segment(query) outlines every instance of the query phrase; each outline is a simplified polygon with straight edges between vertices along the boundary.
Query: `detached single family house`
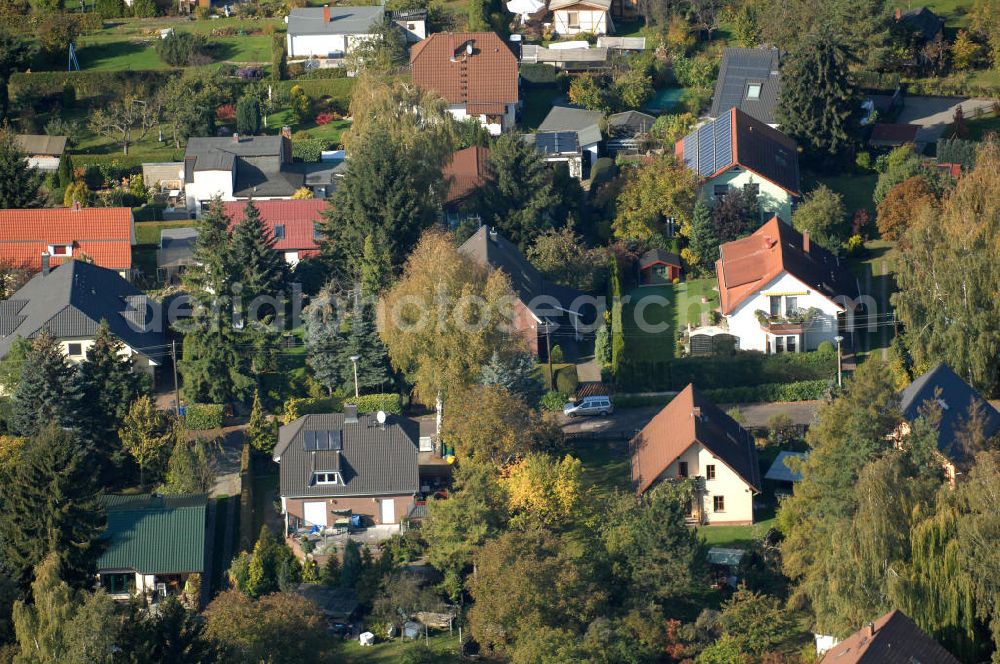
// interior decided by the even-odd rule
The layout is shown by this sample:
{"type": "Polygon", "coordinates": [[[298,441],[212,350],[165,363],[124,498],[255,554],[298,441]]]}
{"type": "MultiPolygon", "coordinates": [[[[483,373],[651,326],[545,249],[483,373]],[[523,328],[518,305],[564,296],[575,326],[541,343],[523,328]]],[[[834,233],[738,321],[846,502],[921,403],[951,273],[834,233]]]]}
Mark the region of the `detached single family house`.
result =
{"type": "Polygon", "coordinates": [[[823,655],[818,664],[959,664],[959,660],[924,632],[903,611],[893,610],[863,627],[843,640],[817,635],[817,654],[823,655]]]}
{"type": "Polygon", "coordinates": [[[790,223],[793,203],[801,197],[800,178],[796,143],[785,135],[737,108],[733,107],[716,119],[696,129],[676,144],[675,151],[678,158],[703,178],[701,196],[711,204],[733,191],[749,185],[758,193],[762,221],[776,215],[790,223]]]}
{"type": "MultiPolygon", "coordinates": [[[[275,249],[281,253],[284,259],[290,266],[294,266],[301,260],[319,255],[320,248],[317,239],[317,225],[323,220],[322,213],[327,207],[327,201],[320,199],[305,199],[303,200],[281,200],[253,201],[263,223],[271,232],[275,240],[275,249]]],[[[223,205],[224,211],[230,220],[230,230],[244,218],[247,203],[239,202],[228,202],[223,205]]]]}
{"type": "Polygon", "coordinates": [[[513,323],[516,333],[524,339],[531,353],[543,361],[547,360],[546,332],[556,335],[551,345],[558,344],[568,356],[574,354],[566,350],[582,337],[578,329],[587,322],[582,305],[578,302],[583,293],[574,289],[548,282],[534,266],[526,259],[517,246],[502,236],[494,229],[483,226],[460,247],[459,252],[482,266],[503,271],[511,280],[511,284],[518,301],[514,302],[513,323]]]}
{"type": "Polygon", "coordinates": [[[415,420],[388,414],[383,424],[375,414],[358,414],[356,406],[347,405],[342,413],[305,415],[280,428],[278,441],[272,457],[280,466],[280,494],[287,535],[305,529],[332,527],[336,521],[358,516],[363,521],[381,525],[395,525],[410,511],[419,488],[418,452],[419,426],[415,420]]]}
{"type": "Polygon", "coordinates": [[[322,7],[305,7],[293,8],[287,18],[287,53],[290,60],[315,57],[337,59],[342,58],[350,52],[356,43],[372,38],[372,26],[384,16],[385,11],[382,5],[367,6],[327,5],[322,7]]]}
{"type": "Polygon", "coordinates": [[[774,128],[778,125],[775,114],[781,90],[780,67],[780,55],[777,48],[750,48],[728,47],[724,50],[709,113],[710,118],[717,118],[736,108],[757,120],[774,128]]]}
{"type": "Polygon", "coordinates": [[[555,32],[559,35],[572,35],[582,33],[590,33],[596,35],[605,35],[613,32],[613,24],[610,13],[612,0],[551,0],[549,8],[553,15],[553,25],[555,32]]]}
{"type": "Polygon", "coordinates": [[[854,307],[859,290],[856,281],[834,255],[809,240],[808,234],[801,234],[774,216],[750,236],[721,245],[716,267],[722,311],[731,334],[738,338],[738,347],[743,350],[755,350],[767,353],[814,351],[822,341],[832,341],[840,333],[842,316],[854,307]]]}
{"type": "Polygon", "coordinates": [[[532,144],[548,163],[566,162],[571,176],[580,179],[589,177],[590,169],[599,156],[599,150],[603,137],[600,125],[604,118],[601,112],[568,106],[554,106],[539,126],[536,134],[526,134],[523,139],[532,144]]]}
{"type": "Polygon", "coordinates": [[[145,595],[155,602],[169,595],[181,595],[192,576],[200,576],[205,569],[206,495],[174,495],[136,494],[132,495],[106,495],[101,499],[107,515],[107,548],[97,561],[98,582],[114,599],[127,600],[134,595],[145,595]]]}
{"type": "Polygon", "coordinates": [[[29,166],[44,172],[54,172],[58,170],[59,162],[66,149],[67,137],[61,136],[24,134],[17,134],[15,138],[20,148],[28,157],[29,166]]]}
{"type": "Polygon", "coordinates": [[[0,260],[12,266],[35,272],[42,268],[43,254],[47,254],[49,267],[56,267],[69,260],[91,261],[96,265],[113,270],[126,279],[132,276],[132,247],[136,244],[132,211],[128,208],[74,208],[0,209],[0,260]]]}
{"type": "Polygon", "coordinates": [[[101,320],[106,320],[113,335],[124,344],[123,353],[134,357],[136,370],[151,373],[164,362],[166,338],[164,332],[168,323],[163,317],[160,305],[114,271],[80,260],[67,262],[51,271],[46,267],[7,300],[0,301],[0,358],[7,354],[15,338],[34,339],[45,329],[55,337],[70,363],[84,362],[101,320]]]}
{"type": "Polygon", "coordinates": [[[936,403],[940,410],[940,417],[937,450],[941,464],[949,481],[953,483],[969,470],[976,450],[963,447],[960,434],[973,415],[970,409],[976,409],[984,438],[988,440],[1000,433],[1000,413],[986,399],[945,364],[939,363],[902,390],[900,406],[905,420],[899,433],[900,439],[910,434],[910,426],[920,416],[928,402],[936,403]]]}
{"type": "Polygon", "coordinates": [[[719,408],[706,399],[693,385],[688,385],[630,441],[632,478],[636,493],[640,496],[664,481],[693,479],[694,495],[688,517],[697,524],[718,525],[752,524],[754,520],[753,497],[762,490],[754,437],[719,408]]]}
{"type": "Polygon", "coordinates": [[[411,47],[410,58],[413,82],[422,89],[434,91],[446,100],[450,113],[459,121],[469,118],[477,118],[494,136],[514,128],[519,100],[519,74],[517,58],[503,40],[493,32],[472,33],[435,33],[411,47]]]}

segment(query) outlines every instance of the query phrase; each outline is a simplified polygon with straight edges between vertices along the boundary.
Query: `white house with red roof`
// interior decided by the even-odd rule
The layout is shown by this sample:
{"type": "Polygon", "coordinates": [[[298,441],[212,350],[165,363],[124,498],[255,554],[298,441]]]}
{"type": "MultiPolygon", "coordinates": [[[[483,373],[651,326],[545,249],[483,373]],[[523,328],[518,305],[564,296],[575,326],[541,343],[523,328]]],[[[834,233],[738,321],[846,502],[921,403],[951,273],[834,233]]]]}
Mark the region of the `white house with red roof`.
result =
{"type": "Polygon", "coordinates": [[[48,255],[50,265],[53,269],[69,259],[86,261],[115,271],[125,278],[130,278],[132,269],[132,247],[136,244],[133,215],[130,208],[68,208],[0,209],[0,260],[12,266],[36,272],[41,270],[43,253],[48,255]]]}
{"type": "Polygon", "coordinates": [[[720,245],[720,258],[716,264],[722,313],[727,321],[729,333],[737,337],[739,349],[776,353],[815,350],[822,341],[831,341],[847,327],[841,316],[854,307],[859,290],[857,283],[837,257],[811,241],[808,234],[801,234],[775,216],[750,236],[720,245]]]}
{"type": "Polygon", "coordinates": [[[447,101],[449,112],[458,120],[476,117],[494,136],[515,126],[519,95],[518,86],[519,76],[517,58],[500,37],[492,32],[471,33],[435,33],[411,47],[410,58],[413,82],[422,89],[434,91],[447,101]]]}
{"type": "Polygon", "coordinates": [[[733,191],[748,185],[756,189],[759,199],[762,222],[776,215],[790,223],[793,203],[801,197],[800,178],[797,154],[797,144],[778,130],[734,107],[717,118],[703,125],[675,144],[675,152],[678,158],[703,178],[701,196],[711,204],[733,191]]]}
{"type": "MultiPolygon", "coordinates": [[[[271,232],[275,240],[275,247],[283,256],[287,263],[293,266],[301,260],[318,255],[320,249],[317,239],[317,226],[322,220],[322,213],[326,206],[326,201],[321,199],[293,199],[281,200],[252,201],[258,210],[262,221],[271,232]]],[[[227,202],[222,205],[231,227],[243,220],[247,203],[243,202],[227,202]]]]}

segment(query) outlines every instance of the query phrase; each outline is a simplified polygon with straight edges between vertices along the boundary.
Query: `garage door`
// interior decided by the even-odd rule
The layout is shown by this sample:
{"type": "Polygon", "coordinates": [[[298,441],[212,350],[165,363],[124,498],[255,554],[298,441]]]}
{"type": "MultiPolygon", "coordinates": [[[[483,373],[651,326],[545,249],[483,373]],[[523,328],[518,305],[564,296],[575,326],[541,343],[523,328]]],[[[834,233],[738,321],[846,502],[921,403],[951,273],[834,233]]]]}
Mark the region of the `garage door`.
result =
{"type": "Polygon", "coordinates": [[[326,507],[325,501],[323,502],[305,502],[303,505],[304,515],[304,519],[311,524],[323,527],[327,526],[326,507]]]}

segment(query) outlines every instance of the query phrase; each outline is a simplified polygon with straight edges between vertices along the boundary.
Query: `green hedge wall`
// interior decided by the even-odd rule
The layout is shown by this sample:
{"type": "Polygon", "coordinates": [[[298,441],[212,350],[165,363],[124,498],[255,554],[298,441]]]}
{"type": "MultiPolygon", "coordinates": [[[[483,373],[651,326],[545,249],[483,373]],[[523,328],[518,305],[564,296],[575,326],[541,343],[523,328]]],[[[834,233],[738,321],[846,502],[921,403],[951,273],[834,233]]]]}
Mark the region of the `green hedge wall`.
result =
{"type": "Polygon", "coordinates": [[[9,82],[9,94],[13,100],[23,96],[37,96],[41,97],[62,95],[68,83],[72,86],[77,100],[92,98],[123,96],[129,90],[145,88],[149,90],[161,89],[170,78],[179,74],[168,71],[88,71],[72,72],[47,71],[30,73],[18,72],[11,75],[9,82]]]}
{"type": "Polygon", "coordinates": [[[285,410],[281,418],[283,423],[287,424],[304,415],[309,414],[317,414],[338,412],[342,411],[343,401],[340,397],[309,397],[305,398],[292,398],[285,402],[285,410]]]}
{"type": "Polygon", "coordinates": [[[522,80],[528,87],[541,86],[553,86],[557,83],[558,71],[553,65],[546,63],[529,63],[520,65],[520,75],[522,80]]]}
{"type": "Polygon", "coordinates": [[[372,413],[381,410],[387,413],[401,416],[403,407],[401,395],[393,393],[377,394],[363,395],[358,398],[350,397],[344,400],[344,404],[356,404],[360,413],[372,413]]]}
{"type": "Polygon", "coordinates": [[[836,353],[816,351],[815,352],[768,355],[756,352],[740,352],[733,356],[689,357],[666,361],[648,361],[626,356],[620,362],[616,375],[617,389],[630,392],[680,390],[691,382],[703,390],[752,386],[774,383],[786,383],[824,379],[834,376],[836,371],[836,353]]]}
{"type": "Polygon", "coordinates": [[[298,79],[282,81],[276,86],[286,97],[293,86],[299,86],[306,95],[313,99],[326,96],[345,100],[349,102],[353,88],[356,82],[356,78],[318,79],[298,79]]]}
{"type": "Polygon", "coordinates": [[[186,406],[185,413],[185,420],[187,428],[193,430],[202,430],[218,428],[222,426],[224,409],[223,405],[219,404],[191,404],[186,406]]]}
{"type": "MultiPolygon", "coordinates": [[[[813,380],[788,383],[780,383],[743,387],[721,388],[704,391],[705,397],[717,404],[723,404],[813,400],[823,398],[830,384],[830,380],[813,380]]],[[[673,398],[665,395],[622,395],[614,397],[614,406],[621,408],[656,406],[664,406],[673,398]]]]}

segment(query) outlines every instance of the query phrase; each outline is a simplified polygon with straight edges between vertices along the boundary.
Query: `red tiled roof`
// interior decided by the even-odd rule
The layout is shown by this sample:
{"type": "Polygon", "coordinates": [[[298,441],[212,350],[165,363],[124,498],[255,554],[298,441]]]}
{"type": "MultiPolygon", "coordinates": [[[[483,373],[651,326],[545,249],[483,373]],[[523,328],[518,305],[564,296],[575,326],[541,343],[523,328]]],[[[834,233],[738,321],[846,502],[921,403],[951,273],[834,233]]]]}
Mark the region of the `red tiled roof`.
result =
{"type": "Polygon", "coordinates": [[[414,45],[411,50],[412,79],[418,86],[437,92],[450,104],[464,104],[470,114],[498,115],[503,113],[504,105],[518,102],[518,67],[516,58],[499,36],[492,32],[473,33],[435,33],[414,45]],[[466,50],[470,44],[473,49],[470,56],[466,50]]]}
{"type": "Polygon", "coordinates": [[[697,441],[736,473],[755,491],[759,491],[761,484],[754,440],[749,433],[689,384],[642,429],[631,441],[632,479],[638,494],[650,489],[670,465],[697,441]]]}
{"type": "Polygon", "coordinates": [[[924,632],[907,616],[901,611],[893,610],[850,636],[826,652],[819,664],[912,664],[916,662],[923,664],[958,664],[958,660],[924,632]]]}
{"type": "Polygon", "coordinates": [[[488,179],[487,163],[490,150],[484,147],[473,146],[456,152],[452,155],[452,159],[444,168],[442,172],[443,177],[449,184],[448,192],[443,202],[447,205],[461,200],[486,183],[488,179]]]}
{"type": "Polygon", "coordinates": [[[870,138],[871,143],[902,144],[915,142],[918,131],[920,127],[914,124],[884,123],[876,123],[873,128],[870,138]]]}
{"type": "MultiPolygon", "coordinates": [[[[132,266],[131,248],[134,243],[133,215],[129,208],[40,208],[36,209],[0,209],[0,259],[36,271],[41,269],[41,255],[52,245],[72,245],[72,258],[87,257],[99,266],[119,271],[130,270],[132,266]]],[[[66,259],[54,256],[50,260],[51,267],[56,267],[66,259]]]]}
{"type": "Polygon", "coordinates": [[[727,315],[733,312],[738,306],[781,274],[787,272],[829,299],[841,294],[852,298],[857,294],[857,288],[833,255],[812,241],[807,253],[804,248],[804,236],[775,216],[751,235],[722,245],[716,267],[720,293],[722,313],[727,315]]]}
{"type": "MultiPolygon", "coordinates": [[[[275,240],[275,248],[282,251],[316,251],[319,247],[314,236],[314,224],[322,221],[322,213],[328,202],[322,199],[293,200],[256,200],[252,202],[260,213],[261,218],[273,234],[275,225],[284,225],[284,239],[275,240]]],[[[224,202],[224,212],[230,220],[231,227],[243,220],[247,202],[224,202]]]]}

